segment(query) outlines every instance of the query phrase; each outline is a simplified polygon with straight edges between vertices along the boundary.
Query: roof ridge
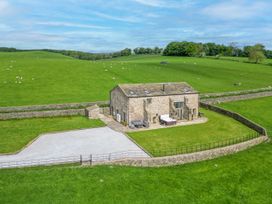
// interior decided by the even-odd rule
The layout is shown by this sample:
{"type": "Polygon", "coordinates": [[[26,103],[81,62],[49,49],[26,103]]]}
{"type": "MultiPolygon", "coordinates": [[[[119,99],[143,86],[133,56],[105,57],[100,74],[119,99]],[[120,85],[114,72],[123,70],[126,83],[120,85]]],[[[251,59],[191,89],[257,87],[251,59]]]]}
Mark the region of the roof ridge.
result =
{"type": "Polygon", "coordinates": [[[187,82],[161,82],[159,83],[140,83],[132,84],[134,83],[128,84],[118,84],[117,87],[128,97],[144,97],[159,96],[174,95],[178,95],[194,93],[199,93],[193,89],[187,82]]]}

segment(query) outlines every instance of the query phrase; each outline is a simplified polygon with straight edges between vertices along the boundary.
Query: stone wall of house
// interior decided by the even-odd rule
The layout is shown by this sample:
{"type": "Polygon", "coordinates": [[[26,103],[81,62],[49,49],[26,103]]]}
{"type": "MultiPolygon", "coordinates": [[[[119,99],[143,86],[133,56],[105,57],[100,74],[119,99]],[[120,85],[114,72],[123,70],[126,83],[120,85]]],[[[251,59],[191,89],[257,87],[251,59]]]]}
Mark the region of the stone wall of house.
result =
{"type": "Polygon", "coordinates": [[[127,121],[128,121],[128,99],[120,89],[121,88],[117,87],[111,91],[111,96],[110,107],[112,110],[112,114],[115,119],[116,119],[116,117],[117,111],[121,116],[122,120],[127,121]],[[125,119],[124,116],[124,112],[125,114],[125,119]]]}
{"type": "Polygon", "coordinates": [[[105,164],[116,165],[130,166],[151,167],[156,167],[167,166],[178,165],[195,162],[212,159],[223,156],[235,153],[244,150],[268,140],[268,136],[260,136],[260,137],[244,142],[229,146],[198,152],[187,154],[178,155],[152,158],[144,158],[126,159],[101,163],[93,163],[93,165],[105,164]]]}
{"type": "Polygon", "coordinates": [[[263,135],[267,135],[267,132],[265,128],[254,122],[237,113],[227,110],[224,109],[213,105],[202,102],[200,102],[201,107],[211,110],[216,112],[230,117],[236,120],[250,128],[254,130],[260,134],[263,135]]]}
{"type": "Polygon", "coordinates": [[[68,109],[66,110],[60,110],[42,111],[38,111],[22,112],[4,113],[0,113],[0,120],[18,119],[29,118],[35,118],[48,117],[67,116],[71,116],[80,115],[84,116],[85,114],[85,110],[83,109],[68,109]]]}
{"type": "Polygon", "coordinates": [[[145,119],[144,110],[145,105],[144,104],[144,99],[148,105],[147,104],[147,109],[150,115],[151,115],[150,118],[149,122],[153,122],[153,120],[157,115],[159,116],[165,114],[169,114],[170,110],[170,106],[169,104],[170,100],[175,101],[184,102],[185,98],[188,100],[188,106],[191,108],[195,108],[196,112],[195,117],[197,117],[198,113],[198,94],[188,94],[186,95],[177,95],[163,96],[145,97],[133,98],[129,98],[129,121],[137,120],[141,120],[145,119]],[[148,104],[148,99],[150,99],[150,104],[148,104]]]}

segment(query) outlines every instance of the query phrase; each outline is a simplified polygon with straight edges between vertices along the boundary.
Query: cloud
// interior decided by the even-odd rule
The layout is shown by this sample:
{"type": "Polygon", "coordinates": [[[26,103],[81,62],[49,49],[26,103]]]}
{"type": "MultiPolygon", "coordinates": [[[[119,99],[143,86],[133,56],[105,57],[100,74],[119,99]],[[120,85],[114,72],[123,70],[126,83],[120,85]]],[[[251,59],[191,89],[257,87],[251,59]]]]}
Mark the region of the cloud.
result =
{"type": "Polygon", "coordinates": [[[61,41],[65,39],[63,36],[55,34],[46,33],[27,31],[23,31],[21,32],[6,32],[3,36],[2,34],[1,41],[4,42],[8,41],[11,42],[21,42],[19,41],[26,42],[46,42],[50,42],[61,41]]]}
{"type": "Polygon", "coordinates": [[[1,24],[0,22],[0,32],[8,32],[13,30],[13,28],[12,27],[5,24],[1,24]]]}
{"type": "Polygon", "coordinates": [[[3,15],[8,14],[11,10],[11,6],[8,2],[7,0],[0,0],[0,16],[3,15]]]}
{"type": "Polygon", "coordinates": [[[142,0],[133,0],[136,2],[147,6],[156,7],[163,7],[165,6],[165,2],[158,0],[148,0],[150,1],[142,0]]]}
{"type": "Polygon", "coordinates": [[[250,18],[259,14],[267,8],[267,4],[266,4],[262,2],[255,2],[251,3],[243,1],[241,2],[234,1],[230,1],[228,2],[224,2],[209,6],[203,9],[202,12],[203,13],[209,16],[226,20],[241,19],[243,19],[250,18]]]}
{"type": "Polygon", "coordinates": [[[58,26],[65,27],[69,27],[84,28],[101,29],[108,29],[109,27],[100,26],[87,24],[73,23],[68,22],[54,21],[47,21],[43,22],[37,22],[34,24],[47,26],[60,27],[58,26]]]}
{"type": "Polygon", "coordinates": [[[131,0],[133,1],[140,4],[151,7],[166,8],[174,8],[187,7],[193,4],[194,4],[194,2],[189,0],[178,1],[178,2],[171,0],[131,0]]]}
{"type": "Polygon", "coordinates": [[[141,19],[137,17],[131,16],[122,16],[124,17],[115,16],[99,12],[94,12],[92,13],[99,17],[111,20],[121,21],[124,22],[133,23],[137,23],[141,21],[141,19]]]}

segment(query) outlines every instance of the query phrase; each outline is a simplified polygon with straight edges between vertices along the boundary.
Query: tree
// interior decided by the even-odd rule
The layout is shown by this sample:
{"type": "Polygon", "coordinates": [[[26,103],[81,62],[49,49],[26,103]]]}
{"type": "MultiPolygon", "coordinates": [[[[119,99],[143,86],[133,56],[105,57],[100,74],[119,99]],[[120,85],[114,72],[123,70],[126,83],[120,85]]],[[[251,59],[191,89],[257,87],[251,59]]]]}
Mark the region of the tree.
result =
{"type": "Polygon", "coordinates": [[[264,54],[265,49],[264,49],[265,47],[261,44],[257,44],[253,46],[249,49],[249,61],[252,61],[257,64],[258,63],[265,59],[266,58],[264,54]]]}
{"type": "Polygon", "coordinates": [[[265,56],[268,58],[272,58],[272,51],[270,50],[265,50],[265,56]]]}
{"type": "Polygon", "coordinates": [[[244,46],[243,51],[243,56],[245,57],[249,57],[251,46],[244,46]]]}
{"type": "Polygon", "coordinates": [[[130,50],[132,49],[126,48],[120,51],[120,53],[121,56],[127,56],[131,55],[132,51],[130,50]]]}
{"type": "Polygon", "coordinates": [[[229,46],[231,53],[232,56],[236,56],[237,58],[239,55],[240,51],[236,42],[231,42],[229,46]]]}

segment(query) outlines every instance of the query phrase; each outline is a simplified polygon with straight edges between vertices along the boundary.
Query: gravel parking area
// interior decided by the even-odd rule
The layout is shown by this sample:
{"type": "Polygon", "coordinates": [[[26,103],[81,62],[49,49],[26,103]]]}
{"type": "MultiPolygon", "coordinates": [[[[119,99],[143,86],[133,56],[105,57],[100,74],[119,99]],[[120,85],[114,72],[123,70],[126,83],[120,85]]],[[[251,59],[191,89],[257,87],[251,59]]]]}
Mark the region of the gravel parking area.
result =
{"type": "MultiPolygon", "coordinates": [[[[104,127],[100,128],[94,128],[88,129],[46,134],[42,135],[30,145],[23,150],[17,154],[13,155],[4,155],[0,156],[0,162],[18,161],[31,160],[35,160],[51,158],[59,158],[73,156],[96,154],[106,154],[118,152],[135,151],[139,153],[144,157],[149,157],[145,152],[123,134],[119,132],[113,130],[108,127],[104,127]]],[[[125,156],[120,155],[120,159],[125,156]]]]}

